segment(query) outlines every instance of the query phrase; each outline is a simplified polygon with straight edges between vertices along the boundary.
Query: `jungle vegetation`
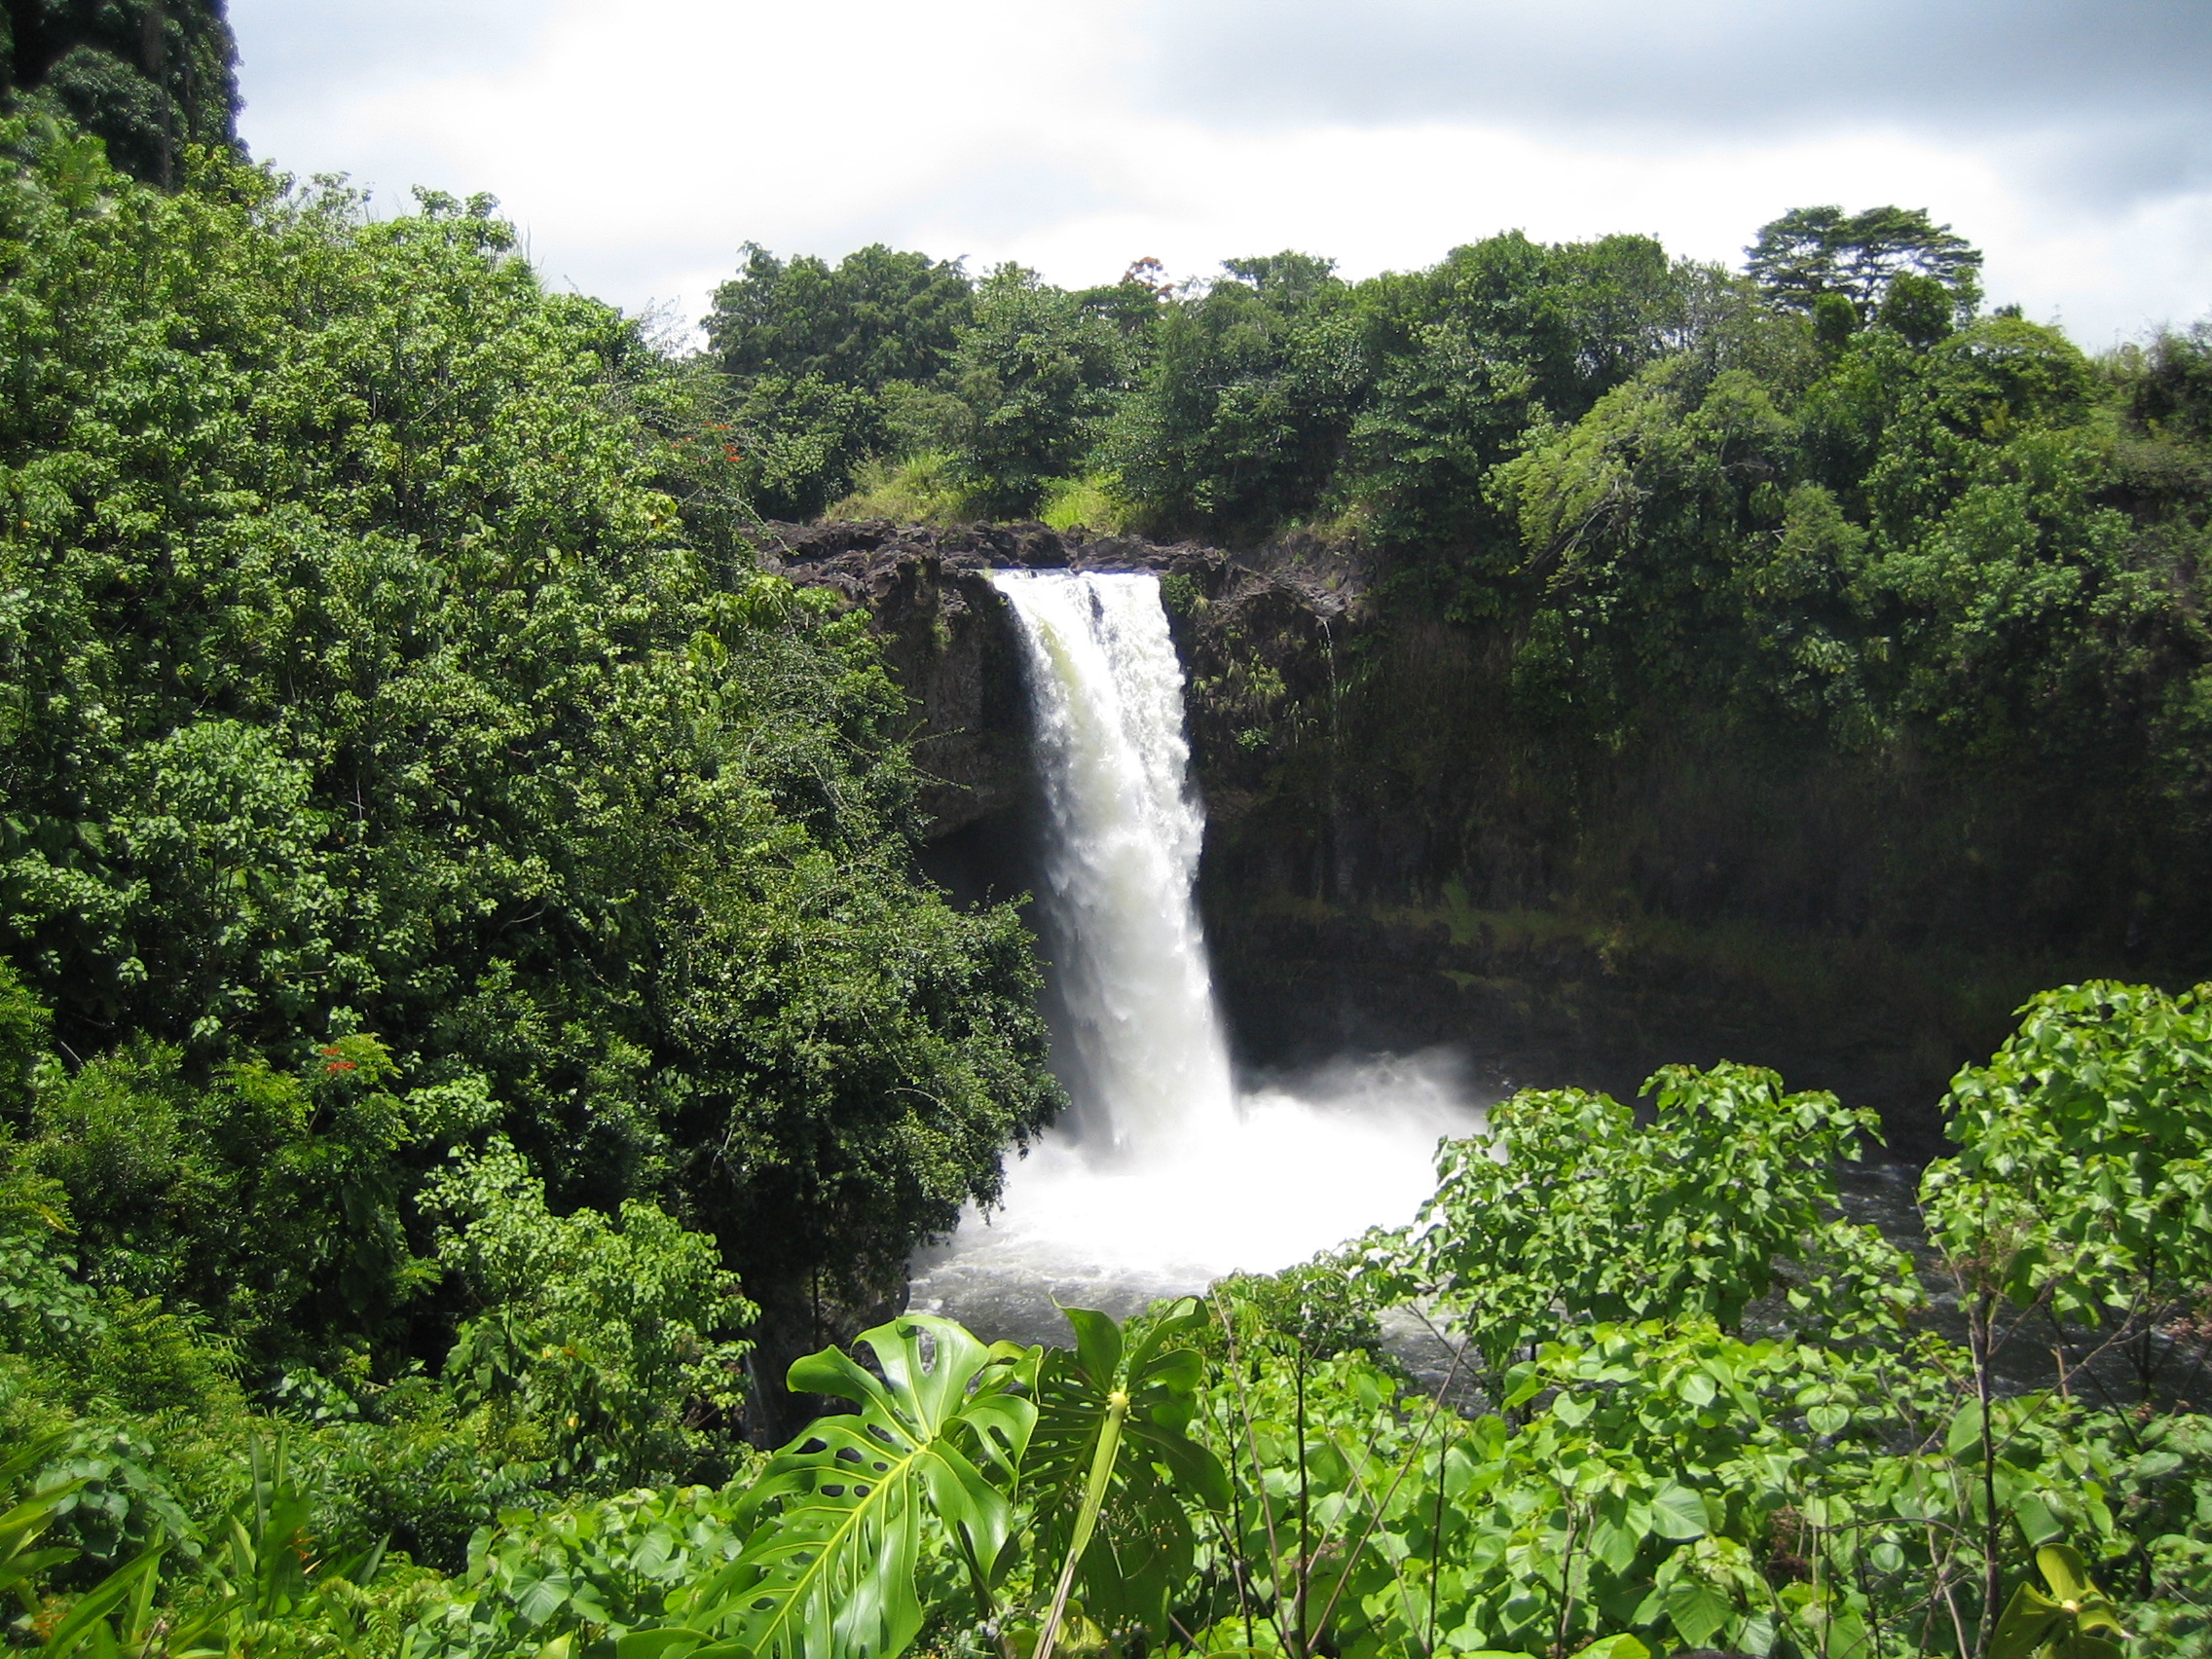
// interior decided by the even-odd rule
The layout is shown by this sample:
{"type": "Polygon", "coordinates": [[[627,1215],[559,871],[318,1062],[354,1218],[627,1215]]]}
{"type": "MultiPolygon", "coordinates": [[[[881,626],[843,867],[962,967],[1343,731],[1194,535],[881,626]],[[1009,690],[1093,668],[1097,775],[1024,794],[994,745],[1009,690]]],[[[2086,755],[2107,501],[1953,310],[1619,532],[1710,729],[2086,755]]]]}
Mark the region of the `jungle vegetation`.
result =
{"type": "Polygon", "coordinates": [[[37,34],[10,8],[17,108],[0,126],[0,1579],[7,1644],[50,1659],[267,1654],[631,1659],[1189,1652],[1629,1659],[1711,1646],[1804,1659],[2212,1652],[2212,1431],[2200,1411],[2212,1261],[2212,1011],[2201,994],[2098,981],[2038,997],[2004,1049],[1952,1082],[1917,1256],[1848,1217],[1836,1174],[1875,1134],[1870,1115],[1748,1065],[1661,1072],[1643,1108],[1579,1090],[1522,1093],[1440,1158],[1437,1194],[1415,1226],[1120,1322],[1072,1309],[1066,1349],[993,1348],[943,1321],[891,1317],[847,1349],[831,1342],[1053,1113],[1032,949],[1012,906],[959,909],[918,873],[905,707],[861,616],[758,571],[748,536],[762,518],[896,500],[1258,540],[1303,525],[1385,549],[1393,603],[1508,631],[1516,695],[1561,742],[1617,751],[1671,698],[1838,746],[2069,778],[2088,825],[2200,837],[2211,701],[2199,614],[2212,340],[2198,330],[2098,363],[2021,316],[1983,313],[1972,248],[1911,211],[1805,208],[1761,233],[1746,276],[1674,261],[1641,238],[1551,248],[1507,235],[1366,283],[1288,252],[1179,288],[1146,266],[1091,291],[871,248],[833,264],[748,250],[693,354],[669,353],[609,307],[543,287],[488,200],[422,193],[404,217],[245,165],[228,143],[227,40],[213,9],[86,14],[131,36],[37,34]],[[1380,1332],[1414,1308],[1456,1355],[1443,1389],[1413,1389],[1380,1332]],[[144,80],[70,104],[78,51],[144,80]],[[780,1384],[853,1411],[779,1423],[780,1384]]]}
{"type": "Polygon", "coordinates": [[[1979,251],[1916,209],[1796,209],[1759,231],[1741,273],[1676,258],[1641,236],[1547,246],[1511,232],[1455,249],[1433,268],[1350,281],[1301,252],[1229,261],[1214,278],[1172,284],[1145,262],[1110,286],[1064,291],[1012,266],[977,277],[876,246],[830,263],[753,253],[707,318],[708,358],[727,376],[740,487],[762,514],[935,517],[1024,515],[1252,549],[1297,540],[1360,570],[1370,589],[1349,656],[1319,700],[1262,696],[1232,713],[1250,756],[1235,787],[1285,802],[1272,836],[1341,815],[1344,797],[1385,802],[1364,864],[1389,903],[1431,903],[1446,880],[1499,887],[1502,845],[1544,867],[1475,902],[1504,911],[1577,883],[1692,926],[1727,913],[1907,940],[1931,935],[2102,972],[2211,973],[2212,640],[2204,625],[2212,473],[2212,323],[2164,332],[2097,359],[2012,307],[1983,308],[1979,251]],[[1836,879],[1804,881],[1710,849],[1730,818],[1786,840],[1834,817],[1849,843],[1805,852],[1836,879]],[[1707,852],[1637,826],[1639,800],[1697,828],[1707,852]],[[1477,690],[1421,681],[1442,652],[1477,690]],[[1716,882],[1670,876],[1713,859],[1716,882]]]}
{"type": "Polygon", "coordinates": [[[0,11],[0,108],[63,117],[104,141],[110,163],[133,176],[169,190],[182,182],[186,151],[195,145],[237,149],[236,44],[221,0],[15,0],[0,11]]]}

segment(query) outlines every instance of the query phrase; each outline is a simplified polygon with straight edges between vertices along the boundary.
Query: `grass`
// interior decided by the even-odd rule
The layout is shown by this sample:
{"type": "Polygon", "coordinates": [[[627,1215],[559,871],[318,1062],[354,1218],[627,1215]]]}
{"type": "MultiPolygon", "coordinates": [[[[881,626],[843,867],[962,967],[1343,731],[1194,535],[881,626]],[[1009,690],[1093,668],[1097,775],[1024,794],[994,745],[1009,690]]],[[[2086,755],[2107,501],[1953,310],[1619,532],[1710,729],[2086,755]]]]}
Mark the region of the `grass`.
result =
{"type": "Polygon", "coordinates": [[[877,459],[866,462],[860,470],[854,492],[829,506],[823,517],[833,520],[888,519],[901,524],[919,524],[944,527],[978,516],[971,496],[958,481],[953,457],[940,452],[927,452],[899,460],[877,459]]]}
{"type": "Polygon", "coordinates": [[[1130,509],[1113,495],[1109,480],[1099,475],[1090,475],[1054,481],[1048,486],[1036,514],[1040,521],[1063,534],[1078,527],[1117,535],[1126,528],[1130,509]]]}
{"type": "MultiPolygon", "coordinates": [[[[829,506],[823,517],[831,520],[888,519],[898,523],[944,527],[987,516],[979,499],[960,482],[955,457],[933,450],[895,460],[878,458],[862,464],[853,492],[829,506]]],[[[1078,527],[1116,535],[1127,527],[1130,509],[1113,494],[1109,480],[1099,475],[1051,481],[1047,486],[1034,517],[1063,534],[1078,527]]]]}

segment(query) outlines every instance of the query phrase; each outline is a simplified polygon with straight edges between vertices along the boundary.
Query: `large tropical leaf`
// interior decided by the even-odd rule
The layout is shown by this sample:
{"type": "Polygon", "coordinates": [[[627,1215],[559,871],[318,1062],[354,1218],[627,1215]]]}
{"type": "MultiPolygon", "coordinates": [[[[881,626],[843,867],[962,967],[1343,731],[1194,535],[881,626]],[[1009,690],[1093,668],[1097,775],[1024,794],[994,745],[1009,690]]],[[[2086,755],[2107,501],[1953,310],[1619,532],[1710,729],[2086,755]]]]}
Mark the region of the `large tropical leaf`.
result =
{"type": "MultiPolygon", "coordinates": [[[[677,1610],[701,1643],[732,1644],[763,1659],[893,1659],[912,1641],[923,1620],[914,1578],[932,1527],[962,1562],[988,1615],[988,1583],[1012,1537],[1011,1493],[1037,1416],[1034,1404],[1012,1388],[1034,1352],[1004,1344],[988,1348],[952,1321],[916,1314],[875,1328],[859,1339],[875,1356],[880,1377],[834,1349],[797,1360],[789,1373],[792,1389],[850,1399],[859,1410],[819,1419],[772,1459],[736,1517],[752,1532],[740,1559],[690,1593],[677,1610]]],[[[680,1639],[658,1652],[677,1659],[685,1643],[680,1639]]]]}
{"type": "Polygon", "coordinates": [[[1115,1395],[1126,1396],[1119,1427],[1120,1442],[1094,1528],[1078,1564],[1077,1580],[1085,1612],[1109,1630],[1133,1622],[1164,1638],[1169,1602],[1193,1572],[1195,1544],[1183,1498],[1218,1509],[1229,1505],[1229,1478],[1216,1457],[1187,1435],[1204,1370],[1200,1355],[1173,1341],[1204,1323],[1198,1301],[1186,1297],[1152,1326],[1132,1351],[1124,1352],[1124,1331],[1106,1314],[1087,1309],[1064,1309],[1076,1336],[1076,1348],[1047,1353],[1038,1373],[1039,1416],[1022,1480],[1036,1506],[1040,1560],[1060,1562],[1077,1538],[1095,1456],[1116,1417],[1115,1395]]]}

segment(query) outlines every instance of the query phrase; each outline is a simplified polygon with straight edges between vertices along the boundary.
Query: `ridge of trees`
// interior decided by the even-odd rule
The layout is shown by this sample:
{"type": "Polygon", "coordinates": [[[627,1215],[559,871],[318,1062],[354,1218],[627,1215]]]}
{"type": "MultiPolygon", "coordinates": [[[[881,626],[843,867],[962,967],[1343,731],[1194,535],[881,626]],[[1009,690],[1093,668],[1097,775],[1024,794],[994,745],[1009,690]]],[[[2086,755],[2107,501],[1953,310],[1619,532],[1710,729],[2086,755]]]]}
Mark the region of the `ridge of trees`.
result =
{"type": "MultiPolygon", "coordinates": [[[[2049,937],[2152,936],[2144,960],[2205,971],[2202,830],[2212,819],[2203,719],[2212,638],[2205,633],[2212,333],[2204,323],[2092,360],[2057,330],[1979,304],[1980,252],[1919,209],[1814,207],[1788,213],[1757,234],[1744,274],[1672,257],[1648,237],[1546,245],[1511,232],[1456,248],[1432,268],[1347,281],[1326,261],[1295,252],[1228,262],[1213,279],[1169,285],[1142,268],[1102,289],[1061,290],[1011,266],[975,281],[961,315],[950,269],[909,254],[899,268],[933,282],[932,376],[803,389],[806,358],[719,357],[729,383],[740,489],[768,515],[1009,516],[1248,545],[1295,530],[1361,555],[1382,577],[1370,608],[1379,623],[1432,616],[1495,644],[1515,719],[1566,789],[1614,756],[1697,727],[1697,743],[1831,758],[1874,789],[1909,774],[1954,778],[1958,799],[1927,810],[1974,820],[2005,844],[2006,880],[2051,896],[2049,937]],[[2024,804],[2062,778],[2069,806],[2024,804]]],[[[779,280],[817,297],[846,338],[866,326],[827,264],[799,282],[763,259],[742,283],[756,309],[779,280]]],[[[1286,713],[1264,753],[1289,765],[1286,713]]],[[[851,257],[860,274],[900,257],[876,248],[851,257]]]]}

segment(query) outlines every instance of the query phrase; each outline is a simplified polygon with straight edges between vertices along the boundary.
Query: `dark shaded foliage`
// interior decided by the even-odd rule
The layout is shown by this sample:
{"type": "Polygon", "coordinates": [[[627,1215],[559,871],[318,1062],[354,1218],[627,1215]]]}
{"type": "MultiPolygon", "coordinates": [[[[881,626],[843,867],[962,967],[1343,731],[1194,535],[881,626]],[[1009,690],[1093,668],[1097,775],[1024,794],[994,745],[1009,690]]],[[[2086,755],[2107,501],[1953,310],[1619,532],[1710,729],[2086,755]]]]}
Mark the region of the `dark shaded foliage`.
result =
{"type": "Polygon", "coordinates": [[[187,146],[237,147],[236,46],[222,0],[12,0],[5,9],[5,39],[0,41],[0,90],[20,105],[60,115],[104,140],[111,163],[137,178],[171,189],[182,181],[187,146]]]}

